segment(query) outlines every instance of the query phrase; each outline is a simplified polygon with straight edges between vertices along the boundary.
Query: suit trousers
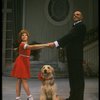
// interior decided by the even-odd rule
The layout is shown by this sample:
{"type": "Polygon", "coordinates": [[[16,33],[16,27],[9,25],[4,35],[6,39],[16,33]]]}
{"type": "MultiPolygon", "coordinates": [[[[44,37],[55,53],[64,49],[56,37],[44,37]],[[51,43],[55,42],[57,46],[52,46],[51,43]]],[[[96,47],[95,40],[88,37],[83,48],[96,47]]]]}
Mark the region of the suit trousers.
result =
{"type": "MultiPolygon", "coordinates": [[[[84,70],[82,64],[82,59],[79,57],[78,59],[76,55],[76,58],[71,57],[71,55],[67,57],[69,58],[67,59],[68,61],[68,67],[69,77],[70,91],[70,100],[83,100],[84,96],[84,70]]],[[[72,56],[74,56],[73,54],[72,56]]]]}

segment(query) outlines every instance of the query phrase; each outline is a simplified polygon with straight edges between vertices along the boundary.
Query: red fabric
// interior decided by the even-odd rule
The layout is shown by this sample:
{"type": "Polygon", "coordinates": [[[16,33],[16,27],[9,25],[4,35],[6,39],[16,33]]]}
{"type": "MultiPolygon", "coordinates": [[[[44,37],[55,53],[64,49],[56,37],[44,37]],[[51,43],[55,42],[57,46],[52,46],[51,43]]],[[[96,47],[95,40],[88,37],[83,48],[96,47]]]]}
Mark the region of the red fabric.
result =
{"type": "Polygon", "coordinates": [[[42,75],[41,77],[41,72],[38,73],[38,78],[39,80],[43,80],[42,75]]]}
{"type": "MultiPolygon", "coordinates": [[[[16,59],[16,60],[14,64],[14,66],[11,72],[11,76],[13,77],[20,78],[30,78],[30,57],[27,57],[19,55],[16,59]]],[[[24,45],[26,44],[22,43],[21,43],[19,47],[19,54],[21,54],[25,55],[30,56],[30,50],[26,49],[24,49],[24,45]]]]}
{"type": "Polygon", "coordinates": [[[38,79],[42,81],[45,80],[51,80],[52,78],[53,77],[49,78],[44,78],[42,77],[42,73],[40,71],[38,74],[38,79]]]}

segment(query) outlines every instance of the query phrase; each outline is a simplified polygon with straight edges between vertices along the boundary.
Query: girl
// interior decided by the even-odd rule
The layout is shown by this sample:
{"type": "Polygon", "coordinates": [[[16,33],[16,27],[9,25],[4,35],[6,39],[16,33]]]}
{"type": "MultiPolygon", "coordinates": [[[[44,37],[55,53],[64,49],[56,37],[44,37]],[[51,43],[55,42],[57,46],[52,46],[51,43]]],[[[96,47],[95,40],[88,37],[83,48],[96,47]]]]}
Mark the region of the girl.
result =
{"type": "Polygon", "coordinates": [[[29,35],[28,31],[23,29],[23,31],[22,29],[19,33],[19,42],[20,40],[19,49],[18,47],[19,56],[16,58],[14,66],[11,72],[11,76],[17,78],[16,87],[16,100],[21,100],[21,96],[20,98],[21,92],[21,84],[22,84],[25,91],[28,97],[27,96],[27,100],[33,100],[33,98],[30,92],[29,85],[28,87],[27,79],[31,78],[30,77],[30,63],[29,58],[30,60],[29,56],[30,58],[30,52],[31,50],[40,49],[47,47],[48,47],[48,44],[44,44],[32,45],[28,45],[28,41],[29,35]]]}

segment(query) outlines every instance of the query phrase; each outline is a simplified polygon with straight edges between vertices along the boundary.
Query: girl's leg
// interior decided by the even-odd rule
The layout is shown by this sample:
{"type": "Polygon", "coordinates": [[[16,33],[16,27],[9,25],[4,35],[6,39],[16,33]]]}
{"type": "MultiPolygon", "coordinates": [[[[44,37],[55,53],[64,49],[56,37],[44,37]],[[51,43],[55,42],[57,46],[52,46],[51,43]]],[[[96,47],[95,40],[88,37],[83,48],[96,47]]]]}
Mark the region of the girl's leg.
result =
{"type": "Polygon", "coordinates": [[[28,87],[27,79],[22,79],[22,81],[23,87],[27,95],[29,96],[30,94],[29,85],[28,87]]]}
{"type": "Polygon", "coordinates": [[[20,98],[21,92],[21,86],[22,80],[21,79],[17,79],[16,86],[16,98],[20,98]]]}
{"type": "Polygon", "coordinates": [[[27,100],[33,100],[33,98],[30,92],[28,84],[26,79],[22,79],[22,83],[25,91],[28,97],[27,100]]]}

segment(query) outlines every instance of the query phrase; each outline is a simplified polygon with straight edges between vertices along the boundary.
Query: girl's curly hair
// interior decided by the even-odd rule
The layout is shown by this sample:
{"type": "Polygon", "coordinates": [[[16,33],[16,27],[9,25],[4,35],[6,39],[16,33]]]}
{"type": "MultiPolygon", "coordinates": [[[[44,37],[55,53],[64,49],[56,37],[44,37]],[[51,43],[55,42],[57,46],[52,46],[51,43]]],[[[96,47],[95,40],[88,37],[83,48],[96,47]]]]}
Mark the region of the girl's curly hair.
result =
{"type": "Polygon", "coordinates": [[[29,38],[29,33],[26,29],[23,29],[18,33],[19,37],[18,36],[19,44],[22,40],[21,39],[22,34],[25,33],[26,33],[29,38]]]}

